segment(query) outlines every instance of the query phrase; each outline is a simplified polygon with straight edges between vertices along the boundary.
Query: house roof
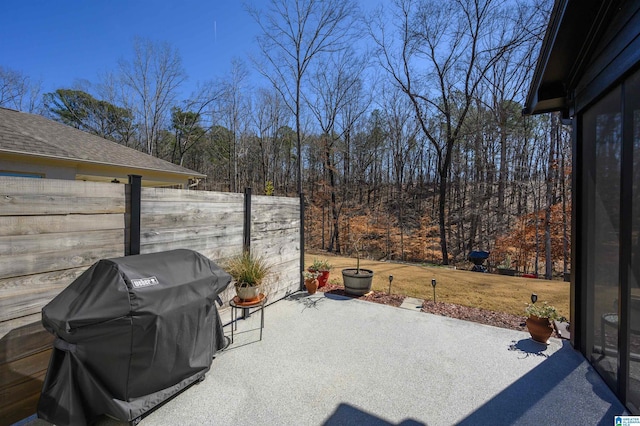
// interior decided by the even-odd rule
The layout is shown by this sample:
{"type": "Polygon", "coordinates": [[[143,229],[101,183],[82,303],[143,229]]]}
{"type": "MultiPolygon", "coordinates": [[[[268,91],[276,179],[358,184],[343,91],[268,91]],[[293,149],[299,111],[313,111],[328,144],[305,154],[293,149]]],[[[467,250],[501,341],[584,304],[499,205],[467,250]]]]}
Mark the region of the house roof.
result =
{"type": "Polygon", "coordinates": [[[18,154],[36,157],[71,161],[90,164],[113,166],[175,174],[182,177],[203,178],[207,176],[202,174],[97,136],[51,120],[39,115],[30,114],[0,107],[0,153],[18,154]]]}
{"type": "Polygon", "coordinates": [[[562,0],[556,0],[550,16],[550,20],[542,45],[536,68],[534,73],[524,109],[524,114],[534,114],[555,111],[563,111],[565,116],[570,115],[571,100],[569,98],[572,89],[576,87],[578,80],[584,71],[587,61],[602,33],[602,22],[615,11],[618,0],[582,0],[578,1],[562,0]]]}

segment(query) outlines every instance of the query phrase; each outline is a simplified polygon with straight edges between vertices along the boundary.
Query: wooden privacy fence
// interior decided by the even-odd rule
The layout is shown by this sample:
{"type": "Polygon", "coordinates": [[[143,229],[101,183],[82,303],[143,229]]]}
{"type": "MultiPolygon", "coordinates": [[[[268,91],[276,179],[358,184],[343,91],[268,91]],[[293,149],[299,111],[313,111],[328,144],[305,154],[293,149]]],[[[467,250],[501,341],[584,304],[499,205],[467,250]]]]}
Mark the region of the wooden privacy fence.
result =
{"type": "MultiPolygon", "coordinates": [[[[249,244],[252,252],[264,256],[273,267],[267,289],[272,301],[300,288],[300,266],[302,261],[300,199],[210,192],[155,188],[140,188],[133,179],[131,185],[61,180],[0,177],[0,425],[13,423],[34,413],[46,370],[53,338],[41,327],[40,309],[92,264],[103,258],[119,257],[129,253],[149,253],[181,248],[196,250],[220,264],[240,251],[249,244]],[[245,206],[251,207],[246,215],[245,206]]],[[[232,287],[220,295],[225,303],[234,293],[232,287]]]]}

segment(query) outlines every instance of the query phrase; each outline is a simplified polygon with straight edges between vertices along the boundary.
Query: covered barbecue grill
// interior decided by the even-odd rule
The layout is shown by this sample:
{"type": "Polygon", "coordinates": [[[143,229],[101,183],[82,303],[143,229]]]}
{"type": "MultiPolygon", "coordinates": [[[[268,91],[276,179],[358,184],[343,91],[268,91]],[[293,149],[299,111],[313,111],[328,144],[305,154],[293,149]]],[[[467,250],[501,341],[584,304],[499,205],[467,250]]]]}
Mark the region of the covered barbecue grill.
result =
{"type": "Polygon", "coordinates": [[[89,423],[104,413],[121,421],[136,423],[142,415],[197,380],[202,380],[209,369],[215,352],[224,347],[225,339],[215,301],[231,280],[229,275],[203,255],[190,250],[176,250],[165,252],[102,260],[93,265],[42,309],[42,321],[45,328],[56,336],[54,347],[38,407],[38,417],[59,425],[89,423]]]}
{"type": "Polygon", "coordinates": [[[490,253],[485,251],[471,251],[468,256],[468,260],[472,262],[474,265],[471,270],[475,272],[487,272],[486,268],[483,264],[485,260],[489,257],[490,253]]]}

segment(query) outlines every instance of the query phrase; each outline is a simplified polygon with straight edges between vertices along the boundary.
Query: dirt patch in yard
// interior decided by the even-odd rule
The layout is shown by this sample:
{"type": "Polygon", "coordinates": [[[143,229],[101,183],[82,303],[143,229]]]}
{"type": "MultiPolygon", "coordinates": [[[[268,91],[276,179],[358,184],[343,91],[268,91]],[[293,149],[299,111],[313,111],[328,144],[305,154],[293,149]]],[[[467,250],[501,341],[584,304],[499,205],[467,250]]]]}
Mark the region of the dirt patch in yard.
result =
{"type": "Polygon", "coordinates": [[[423,303],[422,311],[433,314],[454,318],[471,321],[493,326],[523,331],[526,331],[525,317],[500,312],[496,312],[479,308],[470,307],[442,302],[435,302],[427,300],[423,303]]]}
{"type": "Polygon", "coordinates": [[[354,296],[346,293],[343,286],[337,285],[329,282],[323,287],[317,290],[323,292],[330,294],[334,294],[367,301],[398,307],[401,305],[405,297],[404,295],[393,294],[389,295],[386,293],[378,291],[374,291],[364,296],[354,296]]]}

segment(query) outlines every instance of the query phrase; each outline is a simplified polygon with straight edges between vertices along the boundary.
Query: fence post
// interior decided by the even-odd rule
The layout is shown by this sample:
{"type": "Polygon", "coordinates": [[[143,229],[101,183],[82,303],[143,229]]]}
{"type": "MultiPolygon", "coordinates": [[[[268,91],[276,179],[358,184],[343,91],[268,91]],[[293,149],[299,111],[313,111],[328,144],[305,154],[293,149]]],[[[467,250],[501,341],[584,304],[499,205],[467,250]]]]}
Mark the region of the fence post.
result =
{"type": "Polygon", "coordinates": [[[243,252],[250,252],[251,236],[251,197],[252,191],[251,187],[246,187],[244,191],[244,214],[243,237],[243,252]]]}
{"type": "Polygon", "coordinates": [[[128,238],[128,245],[125,241],[125,255],[136,255],[140,254],[141,210],[141,175],[129,175],[129,184],[127,185],[126,210],[129,216],[129,224],[127,236],[128,238]]]}
{"type": "MultiPolygon", "coordinates": [[[[304,271],[305,267],[304,251],[305,247],[305,235],[304,228],[305,210],[304,193],[300,191],[300,254],[300,271],[304,271]]],[[[305,290],[304,282],[304,278],[301,272],[300,275],[300,290],[305,290]]]]}

